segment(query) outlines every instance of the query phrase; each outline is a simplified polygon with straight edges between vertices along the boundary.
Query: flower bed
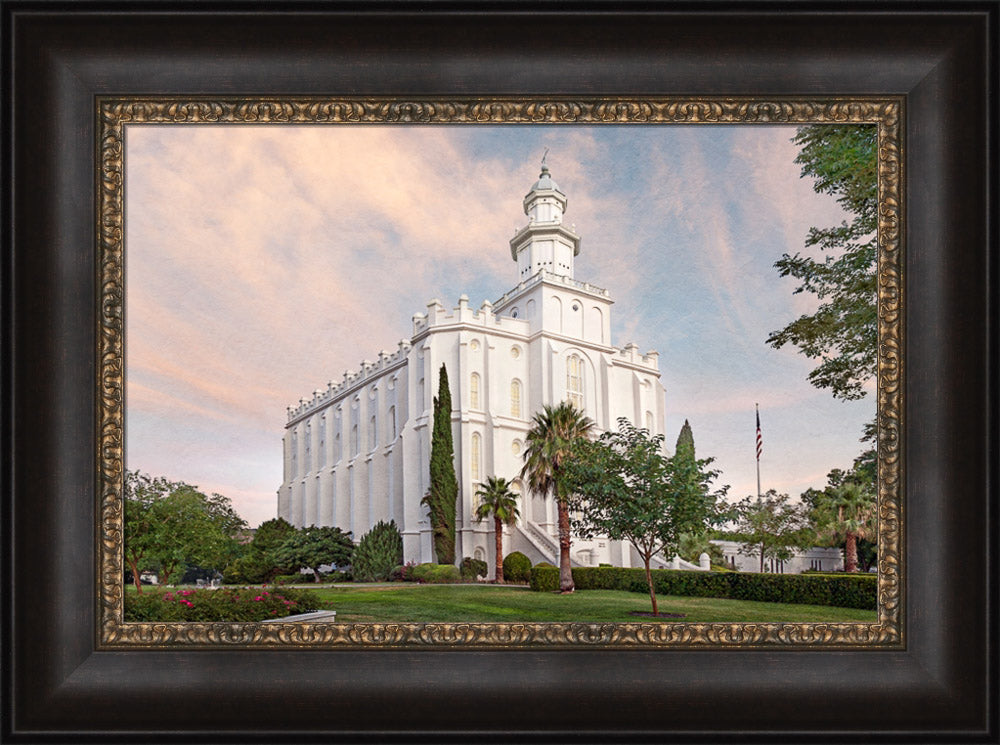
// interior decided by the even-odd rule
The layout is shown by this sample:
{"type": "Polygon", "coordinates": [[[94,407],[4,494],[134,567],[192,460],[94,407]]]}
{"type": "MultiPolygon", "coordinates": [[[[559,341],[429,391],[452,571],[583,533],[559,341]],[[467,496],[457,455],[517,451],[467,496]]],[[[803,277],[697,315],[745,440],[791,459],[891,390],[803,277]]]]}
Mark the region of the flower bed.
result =
{"type": "Polygon", "coordinates": [[[234,621],[239,622],[277,620],[286,616],[324,609],[326,605],[316,594],[308,590],[265,587],[220,588],[215,590],[205,589],[147,590],[142,593],[125,593],[124,621],[234,621]]]}

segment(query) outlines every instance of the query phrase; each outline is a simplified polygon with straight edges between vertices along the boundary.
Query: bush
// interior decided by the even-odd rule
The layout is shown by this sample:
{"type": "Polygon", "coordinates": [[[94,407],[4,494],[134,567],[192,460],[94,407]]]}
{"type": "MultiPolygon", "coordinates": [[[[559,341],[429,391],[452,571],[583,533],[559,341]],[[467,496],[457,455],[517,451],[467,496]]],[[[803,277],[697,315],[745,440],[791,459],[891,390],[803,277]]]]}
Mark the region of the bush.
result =
{"type": "Polygon", "coordinates": [[[424,563],[415,566],[412,570],[412,576],[414,581],[434,584],[453,583],[461,581],[461,575],[458,567],[450,564],[444,564],[424,563]]]}
{"type": "Polygon", "coordinates": [[[125,593],[124,621],[187,621],[210,622],[225,621],[246,622],[276,620],[286,616],[322,609],[324,604],[315,594],[307,590],[264,588],[231,588],[170,591],[148,590],[141,593],[125,593]]]}
{"type": "Polygon", "coordinates": [[[503,563],[504,581],[510,583],[526,583],[530,581],[532,567],[530,559],[523,553],[515,551],[509,554],[504,558],[503,563]]]}
{"type": "Polygon", "coordinates": [[[223,583],[228,584],[258,584],[271,581],[278,572],[270,556],[263,551],[251,548],[245,555],[237,559],[226,567],[223,573],[223,583]]]}
{"type": "MultiPolygon", "coordinates": [[[[652,574],[656,593],[660,595],[690,596],[798,604],[811,604],[874,610],[877,606],[877,578],[872,575],[800,575],[654,570],[652,574]]],[[[648,593],[644,570],[640,568],[598,567],[572,569],[576,590],[603,589],[648,593]]],[[[531,588],[538,591],[557,591],[559,586],[559,568],[538,565],[531,571],[531,588]]]]}
{"type": "Polygon", "coordinates": [[[403,545],[401,536],[394,521],[380,521],[367,533],[362,538],[354,550],[352,562],[353,574],[356,581],[365,582],[388,581],[395,567],[403,563],[403,545]]]}
{"type": "Polygon", "coordinates": [[[559,590],[559,568],[545,562],[541,562],[532,568],[530,578],[530,586],[532,590],[543,592],[554,592],[559,590]]]}
{"type": "Polygon", "coordinates": [[[351,582],[353,578],[350,571],[344,570],[333,570],[320,576],[321,582],[326,583],[351,582]]]}
{"type": "Polygon", "coordinates": [[[278,585],[302,584],[306,582],[313,582],[312,575],[306,575],[299,573],[291,574],[278,575],[273,578],[272,583],[278,585]]]}
{"type": "Polygon", "coordinates": [[[479,576],[486,577],[488,572],[488,563],[482,560],[468,557],[465,557],[462,561],[460,568],[460,574],[462,579],[466,581],[475,581],[479,576]]]}
{"type": "Polygon", "coordinates": [[[405,564],[396,566],[393,570],[390,576],[391,581],[401,581],[405,582],[410,581],[414,581],[412,574],[413,570],[416,565],[415,562],[410,561],[405,564]]]}

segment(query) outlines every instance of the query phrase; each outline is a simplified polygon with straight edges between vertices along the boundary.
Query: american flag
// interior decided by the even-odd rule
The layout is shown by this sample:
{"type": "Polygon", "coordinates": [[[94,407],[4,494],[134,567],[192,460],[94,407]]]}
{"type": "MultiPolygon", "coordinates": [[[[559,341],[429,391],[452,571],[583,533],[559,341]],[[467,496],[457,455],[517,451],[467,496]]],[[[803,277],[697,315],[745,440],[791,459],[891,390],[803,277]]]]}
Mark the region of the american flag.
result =
{"type": "Polygon", "coordinates": [[[762,452],[762,438],[760,421],[759,414],[759,409],[756,412],[756,456],[758,463],[762,452]]]}

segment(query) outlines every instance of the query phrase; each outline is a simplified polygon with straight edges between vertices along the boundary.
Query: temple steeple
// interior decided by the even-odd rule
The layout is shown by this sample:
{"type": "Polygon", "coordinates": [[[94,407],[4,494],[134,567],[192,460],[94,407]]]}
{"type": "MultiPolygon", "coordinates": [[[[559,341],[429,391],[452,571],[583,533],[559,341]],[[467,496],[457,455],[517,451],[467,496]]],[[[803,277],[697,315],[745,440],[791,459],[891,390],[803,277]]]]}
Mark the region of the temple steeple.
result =
{"type": "Polygon", "coordinates": [[[511,258],[518,263],[519,281],[526,280],[542,269],[556,275],[572,277],[574,257],[580,253],[580,237],[562,223],[568,200],[551,176],[549,169],[543,160],[539,177],[523,200],[524,211],[528,218],[528,224],[510,240],[511,258]]]}

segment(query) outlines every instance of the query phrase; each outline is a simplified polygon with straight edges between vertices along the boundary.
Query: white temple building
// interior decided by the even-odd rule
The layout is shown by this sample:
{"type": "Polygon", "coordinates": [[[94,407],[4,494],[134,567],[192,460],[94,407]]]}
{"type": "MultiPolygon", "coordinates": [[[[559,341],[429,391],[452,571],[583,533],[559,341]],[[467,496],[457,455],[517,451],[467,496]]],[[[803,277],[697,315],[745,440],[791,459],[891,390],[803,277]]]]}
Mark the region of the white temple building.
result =
{"type": "MultiPolygon", "coordinates": [[[[574,263],[581,250],[581,238],[562,221],[568,202],[543,162],[540,177],[522,201],[528,223],[510,239],[510,255],[517,268],[516,284],[496,301],[473,308],[464,294],[452,309],[435,299],[413,316],[411,334],[392,352],[385,351],[289,409],[284,440],[284,481],[278,492],[278,515],[296,526],[333,525],[351,531],[356,541],[378,521],[394,519],[403,536],[405,561],[434,562],[430,522],[421,500],[428,490],[433,401],[442,364],[446,365],[453,404],[452,420],[459,499],[456,522],[456,556],[486,559],[493,574],[493,520],[477,521],[474,517],[477,487],[491,474],[512,480],[520,498],[520,521],[504,533],[504,553],[519,549],[535,561],[559,562],[555,502],[526,492],[517,477],[522,466],[525,438],[533,414],[543,406],[569,399],[595,421],[598,430],[615,429],[621,416],[657,434],[663,431],[666,401],[655,350],[642,354],[634,343],[615,348],[610,337],[612,300],[608,290],[574,278],[574,263]]],[[[574,541],[571,550],[574,565],[642,565],[628,547],[610,540],[574,541]]]]}

